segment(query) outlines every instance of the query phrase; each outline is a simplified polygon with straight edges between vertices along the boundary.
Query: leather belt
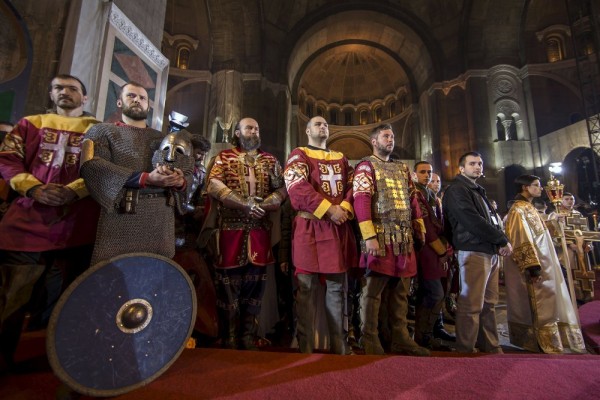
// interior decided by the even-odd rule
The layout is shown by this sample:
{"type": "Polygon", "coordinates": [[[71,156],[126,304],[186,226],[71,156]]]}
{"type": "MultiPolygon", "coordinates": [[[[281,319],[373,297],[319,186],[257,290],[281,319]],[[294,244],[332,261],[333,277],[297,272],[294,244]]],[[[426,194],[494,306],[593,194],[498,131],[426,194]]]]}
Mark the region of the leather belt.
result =
{"type": "Polygon", "coordinates": [[[145,193],[140,193],[138,198],[141,199],[149,199],[162,197],[166,197],[166,193],[164,192],[160,192],[162,193],[149,193],[143,194],[145,193]]]}
{"type": "Polygon", "coordinates": [[[315,220],[319,220],[319,218],[318,218],[311,213],[303,211],[299,211],[297,212],[297,216],[298,216],[305,219],[315,220]]]}

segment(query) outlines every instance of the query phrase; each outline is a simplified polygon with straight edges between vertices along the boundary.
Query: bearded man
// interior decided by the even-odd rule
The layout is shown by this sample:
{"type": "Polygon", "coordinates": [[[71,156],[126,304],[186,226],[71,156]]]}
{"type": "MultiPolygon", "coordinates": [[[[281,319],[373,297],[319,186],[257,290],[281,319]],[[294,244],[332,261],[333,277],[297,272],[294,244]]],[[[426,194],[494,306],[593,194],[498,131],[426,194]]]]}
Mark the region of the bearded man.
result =
{"type": "Polygon", "coordinates": [[[131,82],[122,86],[116,105],[122,110],[122,121],[113,124],[107,123],[99,124],[89,131],[83,144],[83,160],[81,171],[91,195],[102,207],[92,261],[93,263],[119,255],[134,252],[149,252],[172,258],[175,253],[174,220],[173,196],[175,200],[188,198],[186,191],[193,169],[193,159],[189,157],[189,168],[171,168],[167,165],[153,164],[153,156],[161,144],[164,135],[159,131],[149,128],[146,123],[149,107],[147,90],[138,83],[131,82]]]}
{"type": "Polygon", "coordinates": [[[394,133],[390,125],[384,124],[374,128],[370,135],[373,151],[372,155],[364,159],[357,165],[353,183],[354,208],[360,229],[361,237],[361,259],[360,266],[366,270],[361,300],[361,343],[366,354],[384,355],[384,349],[379,338],[378,325],[383,292],[387,290],[388,294],[384,301],[388,311],[386,320],[381,323],[390,326],[392,331],[390,349],[392,353],[420,356],[430,356],[429,350],[418,345],[412,338],[408,330],[407,314],[408,310],[408,295],[411,277],[417,274],[417,258],[414,248],[413,233],[422,243],[425,232],[419,206],[409,195],[413,185],[408,168],[403,162],[389,160],[395,145],[394,133]]]}
{"type": "Polygon", "coordinates": [[[217,294],[217,309],[219,317],[219,334],[224,347],[256,350],[255,339],[267,276],[266,267],[274,263],[272,249],[270,212],[278,210],[282,201],[287,197],[279,162],[272,154],[260,150],[260,132],[258,122],[251,118],[242,118],[234,128],[234,148],[221,151],[216,157],[209,173],[207,192],[213,199],[218,201],[216,208],[219,216],[218,237],[215,260],[215,278],[217,294]]]}

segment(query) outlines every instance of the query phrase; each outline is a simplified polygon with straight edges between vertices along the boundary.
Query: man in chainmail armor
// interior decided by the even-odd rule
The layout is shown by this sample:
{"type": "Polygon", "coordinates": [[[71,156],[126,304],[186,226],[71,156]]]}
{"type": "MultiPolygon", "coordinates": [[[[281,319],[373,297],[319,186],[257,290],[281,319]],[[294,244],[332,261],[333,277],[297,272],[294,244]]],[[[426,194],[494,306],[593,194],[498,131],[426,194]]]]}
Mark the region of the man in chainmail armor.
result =
{"type": "Polygon", "coordinates": [[[130,252],[146,252],[158,254],[171,258],[175,253],[174,222],[174,205],[185,205],[187,197],[187,188],[193,168],[191,149],[184,148],[189,141],[181,140],[174,142],[169,146],[179,146],[179,151],[174,150],[163,143],[164,135],[160,132],[148,127],[146,123],[149,108],[147,91],[139,84],[132,82],[123,85],[116,104],[122,110],[122,122],[98,124],[89,131],[84,141],[81,173],[92,196],[102,207],[98,228],[92,263],[130,252]],[[165,156],[173,152],[174,161],[170,163],[164,162],[165,156]],[[162,159],[162,163],[152,163],[162,159]]]}

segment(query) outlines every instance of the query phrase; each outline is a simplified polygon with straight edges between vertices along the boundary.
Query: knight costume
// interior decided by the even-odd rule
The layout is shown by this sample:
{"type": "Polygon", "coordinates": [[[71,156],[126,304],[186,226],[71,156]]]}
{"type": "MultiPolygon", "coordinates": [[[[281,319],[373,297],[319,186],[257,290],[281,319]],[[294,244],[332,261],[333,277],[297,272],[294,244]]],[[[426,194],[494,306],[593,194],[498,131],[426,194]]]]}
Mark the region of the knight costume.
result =
{"type": "MultiPolygon", "coordinates": [[[[139,128],[118,122],[114,124],[105,123],[97,125],[89,131],[84,144],[84,148],[86,161],[81,165],[81,171],[91,196],[102,206],[92,264],[122,254],[134,252],[149,252],[172,258],[175,253],[174,222],[174,204],[184,204],[187,197],[186,189],[178,190],[148,186],[144,183],[148,173],[154,169],[153,160],[157,160],[155,153],[159,148],[164,136],[161,132],[148,128],[139,128]]],[[[186,181],[190,180],[194,161],[189,157],[187,167],[182,165],[186,181]]]]}

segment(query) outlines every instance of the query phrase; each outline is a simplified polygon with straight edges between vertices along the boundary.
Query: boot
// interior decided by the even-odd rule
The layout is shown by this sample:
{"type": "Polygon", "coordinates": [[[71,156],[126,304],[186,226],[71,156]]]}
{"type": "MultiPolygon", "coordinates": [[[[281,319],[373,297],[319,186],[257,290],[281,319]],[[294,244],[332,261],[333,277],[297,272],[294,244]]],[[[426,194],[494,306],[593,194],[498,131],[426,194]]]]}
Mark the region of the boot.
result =
{"type": "Polygon", "coordinates": [[[344,292],[343,284],[337,281],[331,280],[327,280],[327,285],[325,303],[326,316],[330,342],[330,352],[334,354],[345,355],[350,354],[349,347],[347,341],[347,331],[344,325],[344,308],[346,300],[344,292]]]}
{"type": "Polygon", "coordinates": [[[383,355],[385,352],[381,344],[378,333],[378,324],[381,300],[381,290],[377,285],[378,281],[366,280],[367,284],[363,286],[362,294],[360,300],[361,337],[359,342],[366,355],[383,355]]]}
{"type": "Polygon", "coordinates": [[[433,329],[433,337],[437,339],[443,340],[449,342],[456,342],[456,336],[448,332],[444,329],[443,320],[441,315],[439,315],[436,319],[433,329]]]}
{"type": "Polygon", "coordinates": [[[232,313],[219,312],[219,336],[221,339],[221,346],[226,349],[238,349],[237,336],[237,331],[238,319],[236,314],[232,313]]]}
{"type": "Polygon", "coordinates": [[[362,335],[359,341],[360,345],[364,351],[365,355],[384,355],[385,352],[379,340],[378,336],[362,335]]]}
{"type": "Polygon", "coordinates": [[[432,336],[432,332],[433,326],[429,326],[429,316],[432,310],[427,308],[420,304],[416,309],[415,323],[414,338],[415,342],[421,345],[427,347],[423,342],[425,337],[429,337],[432,336]]]}
{"type": "Polygon", "coordinates": [[[408,307],[408,301],[407,297],[409,286],[410,278],[399,278],[396,286],[390,294],[390,304],[388,308],[392,319],[392,337],[391,352],[399,354],[404,354],[414,356],[430,356],[430,351],[427,349],[418,345],[411,337],[408,331],[408,323],[407,319],[408,307]]]}
{"type": "Polygon", "coordinates": [[[246,315],[244,319],[243,325],[243,329],[240,342],[240,349],[245,350],[258,351],[259,349],[256,345],[255,341],[258,328],[258,321],[257,316],[253,315],[246,315]]]}

